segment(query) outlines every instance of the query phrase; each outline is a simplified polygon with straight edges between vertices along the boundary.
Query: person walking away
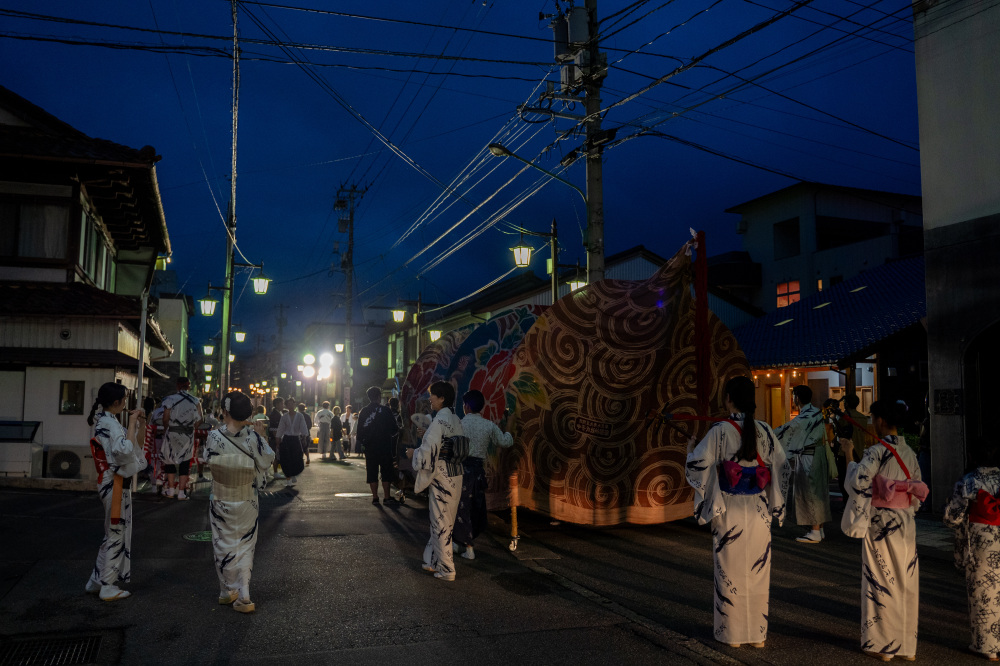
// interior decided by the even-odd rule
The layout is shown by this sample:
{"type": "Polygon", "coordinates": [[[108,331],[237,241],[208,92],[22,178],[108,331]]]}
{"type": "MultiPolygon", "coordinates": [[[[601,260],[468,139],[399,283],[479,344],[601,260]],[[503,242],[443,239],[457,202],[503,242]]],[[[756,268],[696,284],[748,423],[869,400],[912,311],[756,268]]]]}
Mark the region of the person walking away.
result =
{"type": "Polygon", "coordinates": [[[306,411],[306,407],[305,403],[298,403],[298,411],[304,418],[306,429],[306,434],[302,441],[303,452],[306,458],[306,465],[310,465],[310,449],[312,442],[311,436],[312,420],[310,416],[306,411]]]}
{"type": "Polygon", "coordinates": [[[774,431],[789,459],[793,461],[793,472],[792,489],[794,496],[794,509],[796,524],[812,527],[810,531],[795,540],[801,543],[816,544],[824,539],[823,524],[832,521],[829,486],[830,478],[824,436],[825,432],[823,414],[811,403],[812,391],[807,385],[798,385],[792,389],[793,405],[800,411],[794,419],[774,431]]]}
{"type": "Polygon", "coordinates": [[[461,545],[465,547],[462,557],[475,560],[474,539],[486,529],[487,521],[485,458],[500,449],[513,447],[513,437],[506,427],[506,418],[504,432],[495,424],[482,417],[481,413],[485,405],[485,398],[479,390],[470,390],[463,395],[463,405],[466,416],[462,420],[463,431],[469,442],[469,454],[463,463],[463,475],[461,496],[453,534],[454,551],[461,545]]]}
{"type": "Polygon", "coordinates": [[[397,421],[388,407],[381,404],[381,390],[377,387],[371,387],[366,391],[369,403],[358,415],[357,440],[365,455],[367,472],[367,480],[373,496],[372,505],[379,505],[378,490],[379,475],[381,475],[384,500],[387,505],[398,503],[390,494],[390,487],[392,478],[394,447],[394,441],[398,431],[397,421]]]}
{"type": "Polygon", "coordinates": [[[276,454],[273,464],[274,479],[284,479],[285,475],[279,471],[279,457],[277,454],[280,449],[280,445],[281,441],[277,435],[284,410],[284,399],[279,397],[275,397],[272,403],[272,408],[269,414],[269,422],[270,444],[272,449],[276,454]]]}
{"type": "Polygon", "coordinates": [[[186,491],[188,486],[190,465],[194,450],[194,430],[203,421],[204,415],[200,401],[189,392],[190,382],[188,378],[182,377],[177,380],[177,392],[163,399],[164,410],[162,423],[165,429],[164,442],[161,450],[166,478],[166,488],[163,496],[185,500],[189,499],[186,491]]]}
{"type": "Polygon", "coordinates": [[[348,451],[360,457],[363,453],[357,440],[357,434],[358,414],[354,412],[351,405],[346,405],[345,427],[345,429],[349,443],[348,451]]]}
{"type": "Polygon", "coordinates": [[[330,409],[330,405],[329,401],[324,401],[321,405],[322,409],[318,410],[315,416],[316,423],[318,424],[318,452],[322,459],[326,459],[330,449],[330,444],[331,426],[334,415],[330,409]]]}
{"type": "Polygon", "coordinates": [[[783,449],[767,423],[755,420],[755,387],[748,377],[735,377],[726,382],[724,404],[730,418],[712,425],[704,439],[696,447],[694,437],[689,441],[686,468],[687,483],[695,490],[695,516],[700,524],[710,523],[713,537],[714,583],[714,638],[736,648],[747,643],[759,648],[764,647],[767,636],[771,561],[771,524],[775,518],[781,526],[784,518],[790,468],[783,449]]]}
{"type": "Polygon", "coordinates": [[[104,537],[98,552],[95,565],[85,588],[88,593],[97,594],[102,601],[113,601],[130,597],[130,592],[120,589],[118,585],[130,581],[130,560],[132,529],[132,507],[130,487],[124,481],[146,467],[146,462],[139,434],[145,432],[145,422],[142,408],[134,410],[130,413],[128,431],[124,429],[116,417],[125,410],[127,390],[123,385],[110,382],[102,385],[88,418],[88,424],[93,426],[93,438],[99,447],[94,450],[95,462],[99,470],[98,493],[105,507],[104,537]],[[113,513],[118,513],[119,517],[113,519],[113,513]]]}
{"type": "Polygon", "coordinates": [[[331,458],[335,458],[341,462],[345,459],[345,455],[342,441],[344,432],[341,420],[341,410],[338,405],[333,408],[333,418],[330,425],[330,434],[332,443],[331,448],[331,458]]]}
{"type": "Polygon", "coordinates": [[[414,491],[419,492],[429,488],[430,537],[423,554],[423,570],[434,573],[435,578],[447,581],[454,581],[456,576],[454,565],[452,545],[452,535],[460,497],[463,471],[462,462],[468,452],[468,442],[459,419],[453,412],[455,389],[448,382],[436,381],[429,388],[431,408],[437,413],[423,434],[420,448],[406,450],[417,473],[414,491]]]}
{"type": "Polygon", "coordinates": [[[842,455],[837,439],[836,429],[839,422],[837,412],[840,402],[836,399],[830,398],[824,401],[822,409],[824,420],[825,443],[833,448],[837,472],[837,481],[842,503],[846,504],[847,497],[845,489],[846,465],[846,458],[842,455]]]}
{"type": "Polygon", "coordinates": [[[297,483],[297,474],[302,471],[302,446],[303,438],[308,437],[308,432],[303,414],[294,408],[294,403],[289,400],[288,404],[293,406],[282,415],[277,434],[280,448],[278,454],[281,459],[286,476],[286,487],[291,487],[297,483]]]}
{"type": "Polygon", "coordinates": [[[222,403],[223,426],[209,433],[206,444],[206,457],[211,466],[213,479],[209,510],[209,515],[216,572],[220,583],[219,604],[232,606],[237,612],[250,613],[256,609],[249,592],[255,548],[258,537],[259,491],[265,487],[267,472],[275,455],[264,438],[249,425],[253,407],[250,398],[238,390],[225,394],[222,403]]]}
{"type": "Polygon", "coordinates": [[[869,655],[889,662],[895,655],[911,661],[915,659],[917,643],[919,589],[919,568],[915,541],[916,529],[913,512],[927,496],[927,486],[922,482],[916,455],[897,433],[898,426],[905,422],[907,407],[902,401],[879,400],[871,405],[872,421],[880,441],[867,448],[860,461],[854,460],[854,441],[844,438],[838,440],[848,462],[846,488],[850,497],[842,519],[842,529],[848,537],[863,539],[862,560],[861,649],[869,655]]]}
{"type": "Polygon", "coordinates": [[[976,468],[956,483],[951,499],[945,509],[943,523],[956,531],[956,537],[964,541],[963,547],[955,549],[963,555],[960,565],[965,575],[969,607],[972,641],[968,649],[995,662],[1000,654],[1000,634],[996,619],[1000,613],[1000,447],[996,442],[981,438],[974,443],[969,456],[976,468]]]}

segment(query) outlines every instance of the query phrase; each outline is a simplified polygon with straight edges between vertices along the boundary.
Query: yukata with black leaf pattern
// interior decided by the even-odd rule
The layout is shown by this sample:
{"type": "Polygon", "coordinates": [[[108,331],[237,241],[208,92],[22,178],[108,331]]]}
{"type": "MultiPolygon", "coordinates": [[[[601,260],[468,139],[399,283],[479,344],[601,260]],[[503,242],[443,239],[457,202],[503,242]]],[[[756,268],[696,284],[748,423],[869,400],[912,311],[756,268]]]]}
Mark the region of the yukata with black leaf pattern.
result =
{"type": "Polygon", "coordinates": [[[964,572],[966,579],[972,639],[970,650],[995,658],[1000,652],[1000,497],[1000,467],[979,467],[959,481],[945,510],[944,524],[956,530],[956,540],[963,540],[956,548],[956,564],[964,572]]]}
{"type": "Polygon", "coordinates": [[[212,492],[209,504],[209,513],[216,572],[219,578],[222,596],[238,591],[240,599],[249,599],[249,585],[258,533],[259,491],[266,486],[266,473],[274,459],[274,453],[263,438],[250,426],[245,426],[235,436],[225,426],[209,432],[206,444],[206,458],[211,467],[213,479],[212,492]]]}
{"type": "Polygon", "coordinates": [[[915,657],[917,644],[919,589],[919,566],[915,542],[916,530],[914,514],[922,501],[904,486],[911,485],[924,487],[919,493],[926,497],[926,486],[922,484],[917,458],[912,449],[898,436],[888,435],[883,439],[894,448],[910,475],[910,480],[891,451],[881,441],[869,447],[860,462],[851,461],[847,467],[845,486],[848,497],[841,525],[844,533],[850,537],[863,539],[862,560],[861,649],[867,652],[890,656],[915,657]]]}
{"type": "Polygon", "coordinates": [[[463,460],[451,459],[446,450],[458,437],[465,442],[465,453],[461,458],[468,455],[468,446],[461,420],[446,406],[437,412],[422,438],[421,446],[414,450],[412,461],[413,469],[417,474],[414,487],[415,493],[428,489],[430,524],[430,536],[423,553],[424,567],[450,579],[455,577],[453,553],[453,532],[462,492],[463,460]]]}
{"type": "MultiPolygon", "coordinates": [[[[766,471],[757,469],[758,460],[737,460],[742,438],[739,429],[730,422],[716,422],[705,437],[687,457],[686,479],[695,492],[695,516],[700,524],[710,523],[713,537],[714,581],[714,635],[717,640],[729,644],[758,643],[765,641],[767,633],[771,558],[771,525],[774,518],[783,523],[790,470],[784,451],[770,427],[764,422],[756,421],[758,454],[766,471]],[[724,469],[726,462],[738,464],[736,485],[732,484],[724,469]]],[[[733,414],[730,419],[742,425],[743,414],[733,414]]]]}
{"type": "Polygon", "coordinates": [[[147,467],[143,447],[128,440],[126,432],[115,416],[103,411],[95,412],[94,436],[103,450],[108,467],[103,472],[99,480],[98,491],[105,508],[104,535],[90,579],[90,585],[111,586],[130,581],[130,567],[132,524],[132,509],[130,484],[123,481],[120,520],[119,524],[111,525],[111,513],[114,478],[118,475],[128,479],[147,467]]]}

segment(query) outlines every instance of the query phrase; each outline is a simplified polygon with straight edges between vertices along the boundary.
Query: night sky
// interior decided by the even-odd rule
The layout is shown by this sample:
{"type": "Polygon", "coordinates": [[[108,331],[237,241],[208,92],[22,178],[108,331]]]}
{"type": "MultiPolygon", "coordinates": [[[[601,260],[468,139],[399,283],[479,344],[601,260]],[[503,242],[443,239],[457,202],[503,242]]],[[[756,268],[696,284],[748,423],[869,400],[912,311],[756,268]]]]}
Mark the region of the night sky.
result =
{"type": "MultiPolygon", "coordinates": [[[[546,79],[558,81],[546,14],[556,12],[553,0],[441,0],[326,3],[306,0],[294,5],[382,18],[389,21],[302,11],[286,7],[242,2],[239,15],[242,54],[237,165],[237,244],[248,261],[264,263],[273,285],[265,297],[254,296],[241,272],[234,320],[266,340],[276,332],[277,303],[290,305],[288,336],[297,338],[309,321],[343,321],[344,275],[330,272],[347,237],[338,233],[333,203],[340,184],[369,186],[356,215],[356,322],[365,308],[393,306],[400,298],[450,304],[509,271],[516,226],[545,232],[553,215],[560,223],[561,262],[586,264],[580,236],[587,217],[578,193],[554,181],[528,196],[546,177],[514,160],[491,157],[484,147],[496,140],[548,170],[561,171],[560,159],[583,142],[570,120],[518,119],[518,104],[536,105],[546,79]],[[358,116],[380,130],[401,156],[379,141],[358,116]],[[462,194],[444,193],[442,183],[462,194]]],[[[600,1],[602,46],[612,64],[602,94],[605,109],[703,54],[704,60],[606,113],[604,128],[617,128],[616,142],[604,154],[606,249],[608,256],[639,244],[668,257],[689,237],[688,227],[707,230],[710,255],[742,247],[726,208],[802,180],[920,194],[912,27],[909,1],[662,0],[600,1]],[[803,3],[797,10],[737,40],[747,30],[803,3]],[[629,137],[645,128],[663,134],[629,137]]],[[[224,0],[0,1],[0,83],[85,133],[137,148],[151,144],[162,157],[157,172],[173,249],[172,264],[186,292],[200,299],[208,282],[223,281],[231,148],[232,5],[224,0]]],[[[193,320],[193,345],[218,332],[220,318],[193,320]]],[[[584,188],[582,159],[561,175],[584,188]]],[[[543,276],[544,252],[533,266],[543,276]]]]}

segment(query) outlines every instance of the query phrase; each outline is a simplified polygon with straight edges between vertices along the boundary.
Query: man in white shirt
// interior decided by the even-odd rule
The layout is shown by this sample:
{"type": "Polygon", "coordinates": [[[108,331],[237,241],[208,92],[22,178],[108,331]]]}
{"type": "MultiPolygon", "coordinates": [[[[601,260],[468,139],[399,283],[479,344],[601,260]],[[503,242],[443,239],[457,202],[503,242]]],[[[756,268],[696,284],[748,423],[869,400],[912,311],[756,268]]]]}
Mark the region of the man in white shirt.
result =
{"type": "Polygon", "coordinates": [[[321,403],[322,409],[316,412],[314,419],[315,423],[318,424],[318,450],[322,458],[326,459],[330,444],[331,424],[334,417],[333,412],[329,410],[330,404],[328,400],[321,403]]]}
{"type": "Polygon", "coordinates": [[[295,473],[289,475],[289,470],[284,470],[286,475],[286,487],[294,486],[297,481],[297,473],[301,471],[302,441],[310,435],[303,413],[296,410],[293,402],[289,399],[292,408],[282,414],[276,437],[279,443],[283,470],[285,466],[286,450],[290,455],[297,451],[298,469],[295,473]]]}
{"type": "Polygon", "coordinates": [[[177,392],[164,398],[162,423],[166,430],[161,450],[161,454],[167,479],[164,496],[184,500],[190,499],[186,493],[189,477],[190,464],[194,447],[194,430],[204,419],[201,402],[189,392],[190,382],[188,378],[182,377],[177,380],[177,392]],[[179,476],[176,485],[174,480],[179,476]]]}

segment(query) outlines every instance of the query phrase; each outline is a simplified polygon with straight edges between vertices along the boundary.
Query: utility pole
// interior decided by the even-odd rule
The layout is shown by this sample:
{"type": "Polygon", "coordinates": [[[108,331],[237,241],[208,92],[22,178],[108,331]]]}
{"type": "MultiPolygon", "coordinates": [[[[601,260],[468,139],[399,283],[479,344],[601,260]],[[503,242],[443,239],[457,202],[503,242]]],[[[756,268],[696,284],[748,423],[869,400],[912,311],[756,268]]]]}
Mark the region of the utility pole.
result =
{"type": "Polygon", "coordinates": [[[338,228],[339,233],[348,233],[348,242],[347,251],[341,256],[341,267],[345,273],[345,302],[346,307],[345,314],[344,367],[343,390],[343,400],[345,405],[350,403],[350,392],[353,385],[352,350],[353,281],[354,215],[357,203],[367,190],[367,187],[360,189],[353,183],[350,187],[341,186],[338,190],[334,208],[340,213],[338,228]]]}
{"type": "Polygon", "coordinates": [[[553,31],[555,60],[560,66],[560,85],[557,92],[553,83],[540,96],[548,105],[518,107],[520,114],[547,114],[551,117],[570,120],[583,125],[586,137],[584,144],[566,155],[561,162],[564,167],[575,161],[581,152],[585,155],[586,171],[586,185],[587,229],[584,242],[587,253],[587,268],[588,284],[604,278],[604,232],[602,156],[604,144],[613,138],[615,130],[603,131],[601,125],[601,105],[600,90],[607,71],[607,55],[600,52],[597,0],[586,0],[585,6],[572,6],[554,16],[539,15],[553,19],[550,25],[553,31]],[[582,102],[585,112],[583,116],[565,111],[565,106],[582,102]],[[564,109],[552,109],[551,101],[560,101],[564,109]]]}
{"type": "Polygon", "coordinates": [[[587,263],[588,285],[604,278],[604,232],[602,158],[601,110],[600,88],[607,69],[600,53],[598,39],[597,0],[586,0],[589,28],[588,33],[587,66],[584,72],[585,87],[586,142],[587,215],[588,219],[587,248],[587,263]]]}
{"type": "Polygon", "coordinates": [[[285,365],[283,341],[283,331],[287,321],[284,315],[284,311],[288,306],[285,304],[279,304],[274,307],[280,311],[276,320],[277,326],[277,342],[278,360],[275,380],[276,384],[279,388],[279,392],[283,392],[285,389],[277,379],[280,378],[281,370],[285,365]]]}

